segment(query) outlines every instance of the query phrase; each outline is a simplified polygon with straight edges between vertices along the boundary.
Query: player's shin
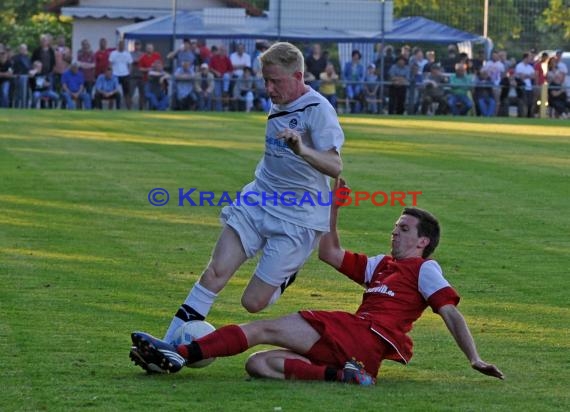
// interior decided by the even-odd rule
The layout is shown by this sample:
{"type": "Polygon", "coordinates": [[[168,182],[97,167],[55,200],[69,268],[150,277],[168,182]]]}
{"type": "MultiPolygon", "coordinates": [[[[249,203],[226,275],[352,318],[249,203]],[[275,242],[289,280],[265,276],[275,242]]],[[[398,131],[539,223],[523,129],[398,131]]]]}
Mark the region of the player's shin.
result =
{"type": "Polygon", "coordinates": [[[187,345],[180,345],[176,351],[191,363],[204,359],[236,355],[245,351],[249,348],[247,339],[242,329],[236,325],[228,325],[217,330],[187,345]]]}

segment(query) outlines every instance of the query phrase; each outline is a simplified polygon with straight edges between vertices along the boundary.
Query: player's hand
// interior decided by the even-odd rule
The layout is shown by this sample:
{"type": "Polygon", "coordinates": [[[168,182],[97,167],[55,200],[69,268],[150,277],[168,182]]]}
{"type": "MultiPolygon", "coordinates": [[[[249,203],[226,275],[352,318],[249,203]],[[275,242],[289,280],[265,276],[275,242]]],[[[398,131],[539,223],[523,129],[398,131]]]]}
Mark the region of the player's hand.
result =
{"type": "Polygon", "coordinates": [[[290,149],[296,154],[300,156],[304,148],[304,144],[302,143],[302,139],[299,133],[293,130],[287,128],[282,131],[277,133],[276,137],[279,139],[284,139],[290,149]]]}
{"type": "Polygon", "coordinates": [[[332,196],[332,207],[339,207],[343,205],[346,201],[346,196],[352,191],[347,185],[345,180],[341,177],[337,177],[334,182],[332,196]],[[340,195],[345,195],[344,199],[340,195]]]}
{"type": "Polygon", "coordinates": [[[504,374],[498,369],[495,365],[487,363],[481,360],[477,360],[471,364],[472,368],[478,371],[483,374],[501,379],[501,380],[505,378],[504,374]]]}

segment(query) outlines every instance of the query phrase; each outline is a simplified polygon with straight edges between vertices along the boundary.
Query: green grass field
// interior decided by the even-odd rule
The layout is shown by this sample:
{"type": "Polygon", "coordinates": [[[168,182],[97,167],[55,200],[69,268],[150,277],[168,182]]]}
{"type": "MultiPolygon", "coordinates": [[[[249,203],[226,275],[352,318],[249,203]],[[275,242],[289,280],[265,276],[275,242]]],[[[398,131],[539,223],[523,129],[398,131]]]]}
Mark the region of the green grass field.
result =
{"type": "MultiPolygon", "coordinates": [[[[263,152],[265,119],[262,115],[231,114],[28,111],[0,111],[0,117],[0,411],[72,410],[259,411],[371,411],[542,411],[569,410],[568,372],[570,365],[569,232],[570,124],[552,120],[346,117],[341,119],[346,134],[343,175],[354,190],[422,191],[417,204],[439,216],[444,235],[435,256],[462,297],[460,307],[470,325],[483,359],[496,363],[508,377],[504,382],[475,373],[454,343],[439,317],[427,311],[414,327],[415,355],[409,367],[386,361],[374,389],[336,384],[248,380],[243,367],[248,354],[219,360],[202,370],[186,370],[172,376],[147,376],[128,360],[131,330],[140,329],[160,335],[205,265],[219,231],[219,207],[177,207],[177,188],[222,192],[238,190],[252,178],[254,168],[263,152]],[[170,204],[160,208],[149,205],[147,193],[158,186],[171,192],[170,204]]],[[[247,263],[222,292],[208,319],[216,326],[282,315],[303,308],[355,310],[361,299],[360,288],[311,257],[296,283],[276,305],[259,315],[247,314],[238,301],[256,262],[247,263]]],[[[372,254],[388,250],[389,232],[402,207],[364,205],[341,210],[341,235],[344,247],[372,254]]]]}

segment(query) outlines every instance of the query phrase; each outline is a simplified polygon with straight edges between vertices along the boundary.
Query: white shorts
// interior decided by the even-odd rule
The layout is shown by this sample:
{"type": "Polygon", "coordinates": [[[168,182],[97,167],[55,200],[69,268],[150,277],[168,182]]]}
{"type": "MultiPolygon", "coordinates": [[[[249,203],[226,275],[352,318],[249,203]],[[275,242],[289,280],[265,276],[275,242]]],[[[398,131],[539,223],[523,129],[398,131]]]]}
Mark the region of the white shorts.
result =
{"type": "Polygon", "coordinates": [[[262,254],[254,274],[267,284],[278,287],[302,267],[318,244],[322,232],[302,227],[275,217],[265,212],[261,207],[237,206],[227,206],[222,209],[221,218],[222,222],[234,229],[240,238],[243,247],[247,257],[252,258],[262,249],[262,254]]]}

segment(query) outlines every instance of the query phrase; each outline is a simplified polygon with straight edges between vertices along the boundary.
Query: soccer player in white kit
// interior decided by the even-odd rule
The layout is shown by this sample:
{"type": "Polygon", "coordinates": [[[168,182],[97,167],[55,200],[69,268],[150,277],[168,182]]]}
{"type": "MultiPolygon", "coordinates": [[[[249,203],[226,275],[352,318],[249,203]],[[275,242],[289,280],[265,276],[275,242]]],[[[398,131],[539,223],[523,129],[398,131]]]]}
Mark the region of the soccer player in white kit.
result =
{"type": "MultiPolygon", "coordinates": [[[[165,335],[165,341],[171,341],[174,333],[181,325],[190,320],[204,320],[218,294],[241,265],[261,251],[259,262],[241,298],[242,305],[251,313],[258,312],[277,300],[316,247],[321,235],[329,231],[330,195],[329,177],[337,178],[343,169],[340,151],[344,141],[344,135],[334,109],[322,95],[305,85],[303,80],[304,58],[300,50],[290,43],[278,42],[260,56],[267,93],[272,102],[265,134],[265,152],[255,171],[255,179],[240,191],[251,195],[224,208],[221,214],[224,225],[208,265],[175,315],[165,335]]],[[[131,358],[136,357],[136,349],[132,347],[131,358]]]]}

